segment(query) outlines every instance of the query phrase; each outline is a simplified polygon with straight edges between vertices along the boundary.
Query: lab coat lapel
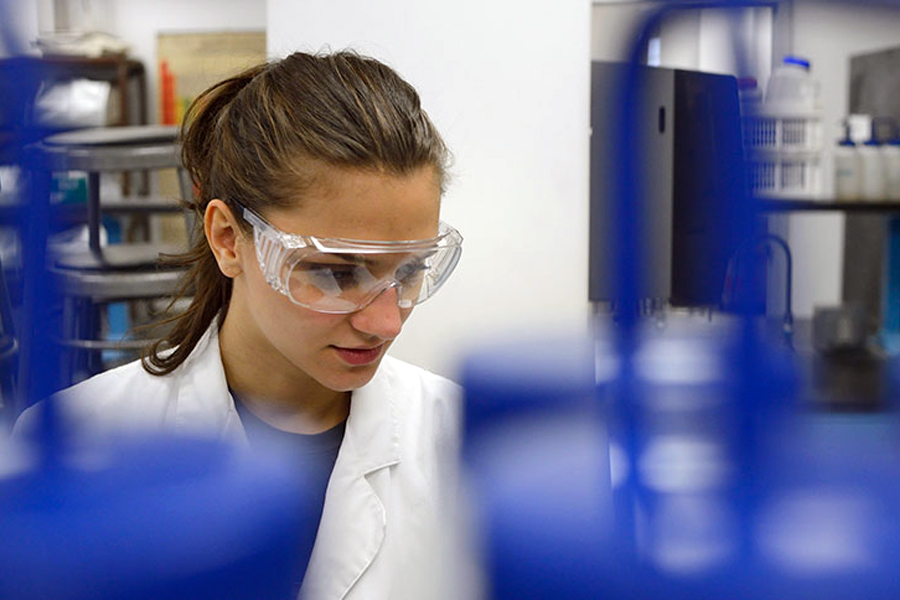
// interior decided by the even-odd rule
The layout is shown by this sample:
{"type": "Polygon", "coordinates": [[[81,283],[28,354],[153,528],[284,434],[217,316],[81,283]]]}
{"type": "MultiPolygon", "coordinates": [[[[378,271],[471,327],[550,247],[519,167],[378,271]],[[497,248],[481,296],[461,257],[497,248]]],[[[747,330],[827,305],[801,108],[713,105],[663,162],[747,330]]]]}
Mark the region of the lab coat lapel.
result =
{"type": "Polygon", "coordinates": [[[382,368],[369,384],[353,393],[345,434],[326,493],[326,499],[312,555],[303,585],[302,598],[321,600],[334,600],[345,598],[376,558],[384,541],[388,498],[372,485],[371,478],[374,474],[399,462],[399,423],[396,406],[389,379],[382,368]]]}
{"type": "Polygon", "coordinates": [[[229,391],[220,354],[217,325],[213,323],[199,342],[184,364],[179,367],[181,380],[178,387],[176,413],[176,431],[185,434],[211,434],[222,439],[230,439],[246,445],[246,436],[229,391]]]}

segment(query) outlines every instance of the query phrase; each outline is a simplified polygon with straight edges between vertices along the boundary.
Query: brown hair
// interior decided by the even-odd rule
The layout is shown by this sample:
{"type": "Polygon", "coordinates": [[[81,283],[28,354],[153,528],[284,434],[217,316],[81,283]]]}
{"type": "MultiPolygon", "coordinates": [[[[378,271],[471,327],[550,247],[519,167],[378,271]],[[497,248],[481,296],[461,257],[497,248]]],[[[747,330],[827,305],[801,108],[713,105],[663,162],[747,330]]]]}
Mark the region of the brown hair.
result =
{"type": "Polygon", "coordinates": [[[211,87],[200,95],[188,109],[181,132],[183,164],[191,176],[196,195],[190,204],[196,216],[191,250],[166,262],[189,267],[178,296],[193,294],[187,311],[163,321],[173,326],[168,334],[151,345],[142,358],[144,369],[155,375],[166,375],[178,367],[193,350],[215,317],[222,323],[229,303],[233,281],[221,273],[203,233],[203,215],[210,199],[237,200],[249,208],[263,213],[267,207],[286,207],[296,203],[313,182],[315,163],[344,167],[383,170],[396,175],[404,175],[424,166],[434,166],[443,185],[449,154],[438,132],[422,108],[417,92],[394,71],[379,61],[346,51],[329,54],[294,53],[281,60],[256,66],[211,87]]]}

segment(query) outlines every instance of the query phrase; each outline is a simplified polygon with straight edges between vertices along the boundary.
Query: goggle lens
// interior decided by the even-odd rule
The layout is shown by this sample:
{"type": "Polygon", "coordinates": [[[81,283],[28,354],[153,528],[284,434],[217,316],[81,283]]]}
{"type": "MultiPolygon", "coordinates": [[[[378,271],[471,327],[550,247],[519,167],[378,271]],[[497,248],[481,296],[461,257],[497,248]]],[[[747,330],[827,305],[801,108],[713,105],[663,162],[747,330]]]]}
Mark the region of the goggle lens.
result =
{"type": "Polygon", "coordinates": [[[396,288],[400,308],[409,308],[432,296],[449,276],[459,259],[460,247],[450,247],[438,247],[415,253],[385,253],[361,255],[317,252],[304,254],[287,263],[288,272],[285,278],[288,295],[294,303],[322,312],[339,313],[353,312],[364,307],[390,287],[396,288]]]}

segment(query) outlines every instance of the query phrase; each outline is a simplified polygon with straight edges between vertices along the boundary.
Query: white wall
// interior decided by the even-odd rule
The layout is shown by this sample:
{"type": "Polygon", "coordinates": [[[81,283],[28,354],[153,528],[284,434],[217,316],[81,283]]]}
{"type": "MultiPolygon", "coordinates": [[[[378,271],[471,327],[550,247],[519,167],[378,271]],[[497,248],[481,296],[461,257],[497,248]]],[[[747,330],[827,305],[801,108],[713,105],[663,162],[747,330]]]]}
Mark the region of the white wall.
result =
{"type": "Polygon", "coordinates": [[[699,68],[701,57],[701,21],[702,11],[683,11],[671,14],[660,28],[660,66],[671,68],[691,69],[695,70],[699,68]]]}
{"type": "Polygon", "coordinates": [[[741,77],[753,77],[760,83],[767,80],[771,71],[772,49],[772,11],[767,8],[752,8],[739,11],[705,10],[700,11],[700,27],[697,39],[699,50],[698,66],[700,71],[732,74],[741,77]]]}
{"type": "Polygon", "coordinates": [[[587,323],[587,267],[590,39],[590,2],[586,0],[458,0],[454,2],[423,0],[300,2],[293,0],[268,0],[268,39],[269,54],[284,55],[295,49],[317,50],[326,45],[336,49],[349,46],[388,62],[419,90],[424,105],[456,156],[454,179],[444,201],[443,217],[458,227],[465,237],[463,259],[457,272],[438,296],[417,308],[392,354],[451,376],[464,349],[485,341],[535,335],[552,330],[583,331],[587,323]]]}
{"type": "Polygon", "coordinates": [[[644,2],[617,3],[613,2],[599,2],[595,0],[591,8],[591,43],[590,56],[592,60],[621,61],[628,60],[629,55],[635,30],[649,14],[653,7],[652,3],[644,2]]]}

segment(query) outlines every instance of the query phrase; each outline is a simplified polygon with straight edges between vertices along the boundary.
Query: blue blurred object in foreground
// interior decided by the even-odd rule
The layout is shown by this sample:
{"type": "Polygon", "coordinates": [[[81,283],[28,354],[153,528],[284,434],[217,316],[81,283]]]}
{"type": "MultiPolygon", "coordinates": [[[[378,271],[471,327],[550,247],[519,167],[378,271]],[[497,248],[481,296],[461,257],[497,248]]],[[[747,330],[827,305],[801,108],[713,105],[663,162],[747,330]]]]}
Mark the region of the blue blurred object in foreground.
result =
{"type": "Polygon", "coordinates": [[[299,557],[311,553],[315,528],[301,527],[315,513],[314,500],[304,493],[303,478],[298,478],[297,468],[272,455],[243,452],[217,441],[172,437],[124,440],[119,444],[93,446],[65,455],[55,468],[22,471],[0,480],[0,598],[5,600],[207,598],[254,599],[287,599],[294,590],[299,557]]]}
{"type": "Polygon", "coordinates": [[[611,521],[607,436],[595,397],[593,352],[587,340],[558,339],[512,347],[499,344],[469,358],[463,373],[466,396],[466,428],[465,455],[470,468],[477,521],[481,524],[482,551],[490,564],[488,575],[495,587],[496,598],[594,598],[597,557],[603,554],[611,521]]]}
{"type": "Polygon", "coordinates": [[[470,357],[464,370],[467,417],[466,455],[485,568],[493,600],[628,598],[897,598],[900,592],[894,573],[900,549],[900,467],[896,460],[900,439],[896,416],[811,414],[792,404],[796,378],[790,355],[760,341],[749,357],[739,320],[734,326],[687,332],[641,330],[634,358],[633,389],[623,394],[619,359],[612,344],[557,340],[491,347],[470,357]],[[622,426],[620,405],[622,397],[633,399],[633,432],[622,426]],[[739,359],[756,380],[743,382],[734,366],[739,359]],[[751,405],[744,398],[747,389],[759,395],[751,405]],[[634,514],[634,521],[622,520],[623,507],[634,514]]]}

